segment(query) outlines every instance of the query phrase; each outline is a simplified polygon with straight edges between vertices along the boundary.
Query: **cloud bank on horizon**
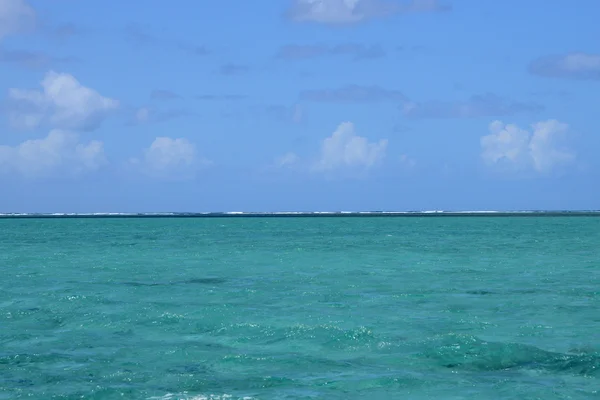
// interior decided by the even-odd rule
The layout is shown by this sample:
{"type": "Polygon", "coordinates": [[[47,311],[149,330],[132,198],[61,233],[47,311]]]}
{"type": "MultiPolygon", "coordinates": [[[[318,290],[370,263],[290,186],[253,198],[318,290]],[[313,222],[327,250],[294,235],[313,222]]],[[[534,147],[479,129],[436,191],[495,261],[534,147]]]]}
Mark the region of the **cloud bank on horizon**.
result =
{"type": "MultiPolygon", "coordinates": [[[[5,78],[1,85],[0,181],[26,186],[33,194],[48,182],[59,182],[72,194],[90,180],[117,182],[168,198],[161,188],[168,184],[183,193],[210,181],[211,204],[218,204],[219,192],[236,193],[254,187],[298,185],[313,193],[327,193],[343,203],[348,195],[363,199],[356,204],[375,204],[357,184],[407,197],[406,189],[419,182],[451,180],[458,193],[474,186],[512,185],[516,196],[524,179],[540,190],[562,193],[575,181],[580,190],[559,204],[597,204],[598,157],[600,124],[595,117],[600,77],[600,47],[589,38],[600,31],[589,15],[600,11],[600,4],[584,0],[574,20],[565,19],[572,11],[565,6],[547,4],[543,11],[530,4],[523,9],[523,18],[499,33],[489,22],[510,14],[516,0],[494,5],[446,0],[290,0],[279,4],[241,5],[238,13],[253,12],[252,29],[243,30],[224,5],[193,6],[186,12],[164,3],[139,15],[131,4],[119,5],[119,15],[108,25],[93,16],[108,15],[99,0],[91,0],[87,5],[63,2],[46,3],[24,0],[0,0],[0,67],[5,78]],[[547,35],[561,37],[561,45],[530,32],[526,17],[539,12],[562,24],[547,35]]],[[[411,200],[439,195],[440,188],[432,184],[411,200]]],[[[494,203],[498,197],[491,192],[478,194],[478,204],[494,203]]],[[[11,194],[4,207],[18,206],[21,194],[11,194]]],[[[288,198],[281,192],[283,202],[298,204],[298,194],[288,198]]],[[[104,183],[102,189],[119,195],[113,184],[104,183]]],[[[458,194],[453,204],[472,204],[458,194]]],[[[255,204],[271,204],[256,194],[255,204]]]]}

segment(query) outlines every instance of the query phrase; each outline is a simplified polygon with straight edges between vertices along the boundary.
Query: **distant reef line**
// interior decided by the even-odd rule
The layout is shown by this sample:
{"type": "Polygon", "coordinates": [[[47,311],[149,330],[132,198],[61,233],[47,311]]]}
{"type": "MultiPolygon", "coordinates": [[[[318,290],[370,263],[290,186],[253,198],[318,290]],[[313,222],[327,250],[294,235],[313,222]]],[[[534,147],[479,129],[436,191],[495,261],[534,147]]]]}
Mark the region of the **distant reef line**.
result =
{"type": "Polygon", "coordinates": [[[387,211],[371,211],[349,212],[345,211],[335,212],[207,212],[203,213],[185,212],[141,213],[0,213],[0,218],[25,218],[29,219],[38,218],[258,218],[302,218],[361,217],[365,218],[372,217],[544,217],[577,216],[600,216],[600,210],[578,210],[574,211],[409,211],[403,212],[397,211],[393,212],[387,211]]]}

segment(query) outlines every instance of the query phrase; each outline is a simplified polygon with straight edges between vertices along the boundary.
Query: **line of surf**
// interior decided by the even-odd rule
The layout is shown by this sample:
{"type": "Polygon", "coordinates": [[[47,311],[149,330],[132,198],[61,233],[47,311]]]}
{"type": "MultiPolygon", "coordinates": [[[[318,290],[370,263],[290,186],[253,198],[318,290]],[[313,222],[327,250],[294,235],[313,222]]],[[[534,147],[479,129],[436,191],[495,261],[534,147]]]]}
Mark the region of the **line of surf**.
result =
{"type": "Polygon", "coordinates": [[[300,211],[258,212],[229,211],[223,212],[161,212],[139,213],[100,212],[90,213],[0,213],[0,218],[124,218],[197,217],[299,217],[340,216],[344,217],[357,216],[477,216],[600,216],[600,210],[534,210],[512,211],[490,210],[460,210],[456,211],[434,210],[421,210],[417,211],[312,211],[308,212],[300,211]]]}

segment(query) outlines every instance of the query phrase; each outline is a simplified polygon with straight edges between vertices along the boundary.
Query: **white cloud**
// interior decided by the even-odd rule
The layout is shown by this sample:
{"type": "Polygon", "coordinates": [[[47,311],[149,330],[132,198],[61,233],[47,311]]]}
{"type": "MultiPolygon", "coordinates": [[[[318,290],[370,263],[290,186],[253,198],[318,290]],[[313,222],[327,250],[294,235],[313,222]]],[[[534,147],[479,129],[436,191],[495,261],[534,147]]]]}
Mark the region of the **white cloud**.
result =
{"type": "Polygon", "coordinates": [[[321,147],[320,157],[313,167],[314,171],[330,171],[345,168],[356,168],[367,169],[372,167],[382,161],[385,156],[388,141],[383,139],[378,142],[369,142],[367,138],[356,135],[353,123],[349,122],[345,122],[340,124],[333,134],[324,140],[321,147]]]}
{"type": "Polygon", "coordinates": [[[31,178],[55,175],[74,176],[97,170],[107,162],[104,154],[103,143],[98,141],[91,141],[85,144],[79,142],[79,136],[75,133],[59,130],[53,130],[43,139],[28,140],[16,146],[0,146],[0,173],[16,174],[31,178]]]}
{"type": "Polygon", "coordinates": [[[36,19],[36,14],[33,8],[24,0],[0,0],[0,40],[12,34],[29,31],[34,28],[36,19]]]}
{"type": "Polygon", "coordinates": [[[294,21],[301,22],[309,21],[321,23],[351,23],[360,21],[364,16],[356,12],[356,8],[361,0],[296,0],[291,13],[291,17],[294,21]]]}
{"type": "Polygon", "coordinates": [[[291,7],[288,11],[288,17],[295,22],[311,22],[327,24],[350,24],[360,22],[368,19],[387,16],[400,13],[429,12],[448,11],[451,7],[443,5],[437,0],[405,0],[401,1],[379,0],[294,0],[291,7]]]}
{"type": "Polygon", "coordinates": [[[131,162],[134,166],[138,166],[143,172],[153,177],[158,178],[181,180],[193,178],[200,167],[210,164],[210,161],[198,157],[197,153],[196,146],[188,140],[183,138],[157,137],[149,147],[145,149],[142,159],[132,159],[131,162]]]}
{"type": "Polygon", "coordinates": [[[43,124],[48,124],[55,128],[74,130],[82,130],[89,131],[98,128],[107,115],[119,107],[119,101],[104,97],[94,90],[82,85],[71,75],[49,71],[41,83],[42,90],[17,89],[13,88],[9,90],[9,118],[13,127],[21,129],[34,129],[43,124]]]}
{"type": "MultiPolygon", "coordinates": [[[[386,155],[388,141],[384,139],[371,143],[367,138],[356,135],[353,122],[342,122],[332,134],[321,142],[321,147],[317,157],[303,158],[293,152],[289,152],[274,159],[274,162],[266,169],[289,169],[323,174],[340,177],[360,177],[365,175],[369,170],[382,162],[386,155]]],[[[415,161],[404,155],[400,157],[400,161],[405,168],[414,168],[415,161]]]]}
{"type": "Polygon", "coordinates": [[[533,134],[529,146],[535,169],[539,171],[550,171],[556,166],[567,164],[575,160],[575,154],[568,150],[560,147],[560,142],[568,133],[568,125],[554,120],[549,120],[536,123],[533,126],[533,134]]]}
{"type": "Polygon", "coordinates": [[[298,164],[300,160],[299,156],[293,152],[289,152],[284,155],[280,157],[278,157],[275,161],[275,166],[279,168],[290,167],[291,167],[298,164]]]}
{"type": "Polygon", "coordinates": [[[559,167],[572,163],[575,159],[575,154],[569,150],[562,147],[561,142],[568,133],[568,125],[555,120],[548,120],[533,124],[530,131],[521,128],[513,124],[505,124],[500,121],[495,121],[491,123],[489,128],[491,133],[481,138],[482,157],[485,163],[490,166],[503,166],[513,170],[531,170],[541,173],[547,173],[559,167]]]}

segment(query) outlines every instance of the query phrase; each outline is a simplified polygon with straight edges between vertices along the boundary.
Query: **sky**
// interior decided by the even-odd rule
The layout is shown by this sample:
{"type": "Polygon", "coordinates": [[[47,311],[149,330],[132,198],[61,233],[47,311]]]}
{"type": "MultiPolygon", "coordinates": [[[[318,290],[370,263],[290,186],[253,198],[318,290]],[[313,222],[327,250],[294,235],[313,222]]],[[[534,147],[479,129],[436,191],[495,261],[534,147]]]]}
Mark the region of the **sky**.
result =
{"type": "Polygon", "coordinates": [[[85,0],[0,0],[0,212],[150,212],[427,210],[600,210],[600,25],[598,0],[504,0],[177,0],[113,1],[85,0]]]}

